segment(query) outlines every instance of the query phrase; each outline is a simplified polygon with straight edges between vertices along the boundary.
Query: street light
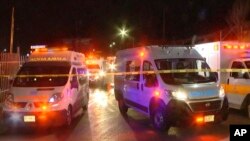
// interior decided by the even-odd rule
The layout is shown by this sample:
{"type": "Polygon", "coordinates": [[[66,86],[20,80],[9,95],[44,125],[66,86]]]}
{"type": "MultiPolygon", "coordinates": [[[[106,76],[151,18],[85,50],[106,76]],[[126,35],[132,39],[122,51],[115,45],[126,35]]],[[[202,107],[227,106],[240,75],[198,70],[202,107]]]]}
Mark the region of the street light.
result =
{"type": "Polygon", "coordinates": [[[128,34],[129,30],[124,27],[120,29],[119,30],[119,35],[120,35],[122,39],[126,37],[129,37],[132,41],[132,45],[134,48],[134,37],[129,36],[128,34]]]}
{"type": "Polygon", "coordinates": [[[119,29],[119,35],[123,38],[127,36],[128,36],[128,30],[123,27],[122,29],[119,29]]]}

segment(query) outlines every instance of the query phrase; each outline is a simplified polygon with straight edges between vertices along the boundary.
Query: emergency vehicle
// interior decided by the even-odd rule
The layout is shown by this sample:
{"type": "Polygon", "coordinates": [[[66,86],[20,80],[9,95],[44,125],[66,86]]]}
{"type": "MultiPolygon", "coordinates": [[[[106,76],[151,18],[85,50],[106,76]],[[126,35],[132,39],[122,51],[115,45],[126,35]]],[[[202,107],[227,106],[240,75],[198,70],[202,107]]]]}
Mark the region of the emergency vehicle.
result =
{"type": "Polygon", "coordinates": [[[250,43],[246,43],[233,41],[216,41],[218,42],[213,42],[198,44],[194,47],[206,60],[209,65],[212,69],[220,71],[219,75],[219,79],[225,90],[225,92],[228,98],[230,108],[245,110],[249,118],[250,116],[250,76],[249,72],[250,66],[250,43]]]}
{"type": "Polygon", "coordinates": [[[104,60],[103,58],[89,57],[86,59],[86,63],[88,71],[89,81],[90,85],[97,85],[101,83],[102,82],[105,75],[105,73],[103,69],[103,64],[104,60]]]}
{"type": "Polygon", "coordinates": [[[149,46],[133,48],[118,51],[116,55],[116,61],[117,69],[115,77],[115,97],[118,102],[119,109],[122,115],[126,115],[128,108],[132,108],[135,110],[145,114],[150,118],[153,125],[156,129],[161,131],[168,130],[171,126],[178,125],[177,123],[199,124],[210,123],[219,123],[227,119],[228,113],[228,102],[223,89],[217,81],[217,77],[215,72],[211,72],[209,66],[200,54],[195,50],[189,47],[179,46],[149,46]],[[196,69],[201,71],[190,71],[196,69]]]}
{"type": "Polygon", "coordinates": [[[11,85],[10,92],[6,95],[6,99],[4,103],[3,113],[4,121],[6,126],[27,125],[49,125],[58,126],[65,125],[70,126],[73,118],[81,114],[82,111],[88,107],[89,95],[89,87],[88,78],[86,74],[87,71],[84,59],[84,54],[79,53],[72,51],[68,51],[67,48],[54,48],[52,49],[44,48],[42,49],[36,49],[30,56],[28,61],[22,65],[11,85]]]}

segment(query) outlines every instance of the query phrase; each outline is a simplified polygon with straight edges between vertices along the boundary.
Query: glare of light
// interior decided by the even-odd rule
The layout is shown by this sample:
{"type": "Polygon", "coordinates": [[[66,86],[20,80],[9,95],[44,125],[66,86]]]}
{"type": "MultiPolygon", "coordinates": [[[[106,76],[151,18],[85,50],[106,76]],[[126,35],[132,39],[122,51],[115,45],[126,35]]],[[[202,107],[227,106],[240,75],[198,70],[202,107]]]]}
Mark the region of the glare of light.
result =
{"type": "Polygon", "coordinates": [[[128,36],[128,30],[123,27],[122,29],[119,29],[119,35],[123,38],[127,36],[128,36]]]}
{"type": "Polygon", "coordinates": [[[102,91],[98,89],[96,89],[93,94],[93,100],[96,106],[97,105],[101,107],[107,107],[108,103],[108,97],[106,93],[104,92],[106,91],[102,91]]]}
{"type": "Polygon", "coordinates": [[[14,121],[16,121],[20,120],[20,115],[16,113],[15,113],[11,114],[11,115],[10,119],[14,121]]]}
{"type": "Polygon", "coordinates": [[[140,52],[140,56],[143,57],[144,56],[144,52],[140,52]]]}
{"type": "Polygon", "coordinates": [[[197,116],[195,120],[197,121],[195,122],[200,124],[203,123],[204,119],[202,116],[198,116],[198,118],[197,116]]]}
{"type": "Polygon", "coordinates": [[[47,110],[47,106],[45,105],[43,105],[42,108],[43,110],[47,110]]]}
{"type": "Polygon", "coordinates": [[[100,71],[99,74],[101,76],[105,76],[105,72],[104,71],[100,71]]]}
{"type": "Polygon", "coordinates": [[[156,97],[160,96],[160,93],[157,89],[155,92],[154,90],[154,94],[156,97]]]}
{"type": "Polygon", "coordinates": [[[113,63],[112,62],[109,66],[110,70],[112,71],[116,70],[116,65],[113,63]]]}

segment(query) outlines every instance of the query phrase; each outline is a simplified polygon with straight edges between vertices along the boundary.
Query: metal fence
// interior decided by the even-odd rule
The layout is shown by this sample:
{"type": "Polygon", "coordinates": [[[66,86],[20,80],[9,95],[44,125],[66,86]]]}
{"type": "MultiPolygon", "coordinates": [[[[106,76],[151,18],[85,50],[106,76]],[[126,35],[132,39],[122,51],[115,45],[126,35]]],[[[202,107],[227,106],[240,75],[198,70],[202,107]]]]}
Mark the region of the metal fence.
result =
{"type": "Polygon", "coordinates": [[[1,104],[4,98],[5,93],[8,92],[10,86],[9,81],[11,77],[12,79],[17,72],[22,63],[24,63],[25,59],[25,57],[23,56],[21,56],[17,53],[0,53],[0,106],[1,108],[1,104]]]}

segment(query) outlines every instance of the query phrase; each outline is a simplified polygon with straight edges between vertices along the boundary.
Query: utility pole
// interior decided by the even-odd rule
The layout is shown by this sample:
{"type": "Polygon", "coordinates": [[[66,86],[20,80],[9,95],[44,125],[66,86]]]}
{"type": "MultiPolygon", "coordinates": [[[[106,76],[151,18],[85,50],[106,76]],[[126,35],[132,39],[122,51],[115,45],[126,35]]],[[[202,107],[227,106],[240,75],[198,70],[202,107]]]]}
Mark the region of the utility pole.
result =
{"type": "Polygon", "coordinates": [[[163,23],[162,28],[162,35],[163,43],[165,41],[165,37],[166,27],[166,9],[164,6],[163,11],[163,18],[162,16],[163,20],[162,25],[163,23]]]}
{"type": "Polygon", "coordinates": [[[11,28],[10,41],[10,52],[12,55],[13,49],[13,44],[14,30],[14,6],[12,9],[11,23],[11,28]]]}

